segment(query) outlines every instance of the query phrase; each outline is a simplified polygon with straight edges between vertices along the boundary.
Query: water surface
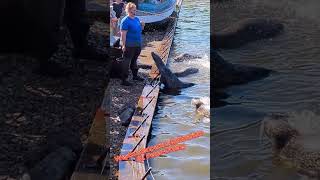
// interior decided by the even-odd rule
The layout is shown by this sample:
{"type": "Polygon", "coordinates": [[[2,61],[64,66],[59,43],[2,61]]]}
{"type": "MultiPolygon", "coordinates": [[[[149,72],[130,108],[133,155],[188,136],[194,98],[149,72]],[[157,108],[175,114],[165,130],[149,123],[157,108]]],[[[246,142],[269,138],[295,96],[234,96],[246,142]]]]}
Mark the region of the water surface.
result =
{"type": "MultiPolygon", "coordinates": [[[[315,8],[320,6],[320,1],[312,0],[308,1],[298,0],[271,0],[265,1],[251,0],[241,1],[237,0],[213,5],[213,11],[214,17],[213,22],[215,31],[218,31],[242,19],[255,17],[264,18],[273,18],[281,20],[285,28],[284,33],[277,37],[248,44],[238,49],[221,51],[221,55],[230,62],[259,66],[277,71],[267,78],[244,85],[231,87],[226,90],[231,95],[226,101],[236,104],[214,109],[213,131],[233,127],[237,127],[247,123],[263,119],[270,113],[287,112],[298,112],[307,110],[317,114],[319,109],[320,95],[319,71],[320,65],[320,12],[315,8]]],[[[295,180],[305,178],[293,168],[273,162],[270,143],[265,139],[260,142],[259,135],[259,125],[238,131],[231,132],[212,137],[213,167],[211,173],[215,179],[271,179],[275,180],[286,179],[295,180]]],[[[314,118],[314,121],[319,121],[319,118],[314,118]]],[[[306,120],[301,117],[301,121],[306,120]]]]}

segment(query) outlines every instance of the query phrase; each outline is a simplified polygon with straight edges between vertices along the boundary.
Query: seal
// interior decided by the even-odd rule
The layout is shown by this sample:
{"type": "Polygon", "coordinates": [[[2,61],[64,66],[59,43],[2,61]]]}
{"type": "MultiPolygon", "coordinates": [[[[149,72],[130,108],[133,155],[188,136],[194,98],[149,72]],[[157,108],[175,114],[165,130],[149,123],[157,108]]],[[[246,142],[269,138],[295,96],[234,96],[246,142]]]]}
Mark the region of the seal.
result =
{"type": "Polygon", "coordinates": [[[268,19],[253,18],[249,18],[240,21],[227,28],[222,30],[221,32],[213,33],[211,37],[211,41],[213,42],[213,48],[222,49],[231,49],[238,48],[250,42],[274,37],[280,34],[284,30],[284,26],[278,20],[268,19]]]}
{"type": "Polygon", "coordinates": [[[183,71],[181,72],[175,72],[174,74],[178,77],[185,77],[189,75],[194,74],[199,72],[199,69],[195,68],[188,68],[183,71]]]}
{"type": "Polygon", "coordinates": [[[237,64],[233,64],[226,61],[214,50],[212,50],[211,53],[211,57],[213,58],[214,62],[214,75],[213,82],[214,88],[225,88],[232,85],[238,85],[248,83],[248,82],[258,80],[266,77],[269,76],[272,71],[267,69],[258,67],[248,66],[237,64]]]}
{"type": "Polygon", "coordinates": [[[270,75],[273,71],[268,69],[257,67],[229,63],[220,56],[216,50],[211,49],[211,56],[213,59],[214,64],[213,77],[213,86],[213,90],[212,94],[214,94],[214,102],[213,107],[221,107],[230,104],[222,100],[230,96],[224,92],[224,89],[230,86],[237,85],[245,84],[257,80],[262,79],[270,75]]]}
{"type": "Polygon", "coordinates": [[[173,59],[175,60],[173,61],[178,62],[182,62],[186,60],[194,59],[201,58],[200,56],[193,55],[186,53],[182,53],[184,54],[181,54],[173,59]]]}
{"type": "Polygon", "coordinates": [[[196,116],[200,118],[198,119],[203,119],[205,123],[206,122],[210,122],[210,98],[208,97],[204,97],[200,98],[193,98],[190,103],[196,107],[196,116]]]}
{"type": "MultiPolygon", "coordinates": [[[[263,120],[261,128],[266,136],[271,140],[274,156],[280,160],[280,162],[285,162],[289,163],[294,167],[301,173],[306,175],[312,177],[320,178],[320,146],[316,144],[318,144],[319,135],[311,134],[304,134],[297,128],[292,125],[289,120],[291,117],[287,114],[273,114],[263,120]]],[[[298,120],[303,121],[303,118],[298,120]]]]}
{"type": "Polygon", "coordinates": [[[194,85],[194,83],[186,83],[179,80],[176,75],[171,72],[169,68],[167,68],[160,57],[156,53],[152,52],[151,53],[152,57],[161,75],[161,79],[166,89],[178,89],[190,87],[194,85]]]}

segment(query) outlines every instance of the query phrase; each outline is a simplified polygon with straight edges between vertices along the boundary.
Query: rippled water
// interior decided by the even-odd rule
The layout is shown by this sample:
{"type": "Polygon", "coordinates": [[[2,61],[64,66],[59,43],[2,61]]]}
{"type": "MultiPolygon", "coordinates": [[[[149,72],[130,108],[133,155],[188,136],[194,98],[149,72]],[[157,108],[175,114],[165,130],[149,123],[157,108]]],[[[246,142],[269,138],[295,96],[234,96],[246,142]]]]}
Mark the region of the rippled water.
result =
{"type": "MultiPolygon", "coordinates": [[[[249,0],[243,1],[237,0],[213,5],[214,18],[212,22],[216,32],[244,18],[260,17],[265,18],[275,18],[281,20],[285,27],[285,32],[276,38],[251,43],[235,50],[222,50],[221,55],[229,62],[260,66],[276,71],[270,77],[244,85],[232,87],[226,90],[231,96],[226,100],[231,103],[237,104],[215,109],[213,128],[214,131],[232,127],[237,127],[247,123],[263,119],[268,113],[281,112],[297,112],[308,110],[316,114],[312,116],[314,121],[319,121],[320,85],[319,81],[320,73],[320,32],[320,13],[318,9],[320,1],[314,0],[305,1],[301,0],[271,0],[267,1],[249,0]]],[[[249,128],[212,137],[213,164],[212,173],[214,178],[229,179],[300,179],[305,177],[292,168],[272,162],[271,145],[266,139],[259,141],[259,125],[249,128]]]]}
{"type": "Polygon", "coordinates": [[[158,103],[158,110],[153,121],[152,128],[152,136],[149,145],[150,146],[171,138],[184,135],[201,130],[205,132],[204,136],[185,142],[187,146],[186,150],[170,153],[160,157],[152,159],[150,161],[155,179],[160,180],[180,180],[209,179],[210,167],[210,139],[209,135],[210,131],[209,124],[195,119],[195,107],[191,105],[191,99],[199,97],[210,97],[210,89],[210,68],[209,61],[210,41],[209,43],[210,29],[209,25],[210,21],[209,17],[210,11],[209,0],[200,1],[184,0],[178,22],[174,41],[169,61],[169,67],[174,71],[181,71],[189,67],[194,67],[199,68],[199,73],[180,79],[183,81],[196,83],[196,85],[182,90],[179,95],[168,95],[161,92],[158,103]],[[195,55],[200,55],[202,58],[180,63],[174,63],[172,58],[182,53],[187,53],[195,55]]]}

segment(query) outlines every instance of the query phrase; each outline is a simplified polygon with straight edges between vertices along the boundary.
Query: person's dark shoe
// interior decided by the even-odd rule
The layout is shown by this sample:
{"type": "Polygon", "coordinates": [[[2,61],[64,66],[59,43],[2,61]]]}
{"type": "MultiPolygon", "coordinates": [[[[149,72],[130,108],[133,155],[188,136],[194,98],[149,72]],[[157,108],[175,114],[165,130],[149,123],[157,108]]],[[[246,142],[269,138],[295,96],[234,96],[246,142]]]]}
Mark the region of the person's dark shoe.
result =
{"type": "Polygon", "coordinates": [[[134,80],[140,81],[144,81],[144,79],[138,76],[134,76],[133,79],[134,80]]]}
{"type": "Polygon", "coordinates": [[[132,83],[128,82],[127,80],[123,80],[121,84],[121,85],[128,86],[132,86],[132,83]]]}
{"type": "Polygon", "coordinates": [[[61,65],[55,62],[51,61],[47,61],[47,62],[40,63],[33,71],[35,73],[41,75],[57,78],[60,77],[65,77],[69,75],[70,73],[69,69],[61,66],[61,65]]]}
{"type": "Polygon", "coordinates": [[[99,52],[94,48],[90,46],[86,46],[82,48],[76,48],[73,52],[73,57],[77,59],[83,59],[99,61],[103,62],[104,61],[106,62],[108,58],[108,54],[99,52]]]}

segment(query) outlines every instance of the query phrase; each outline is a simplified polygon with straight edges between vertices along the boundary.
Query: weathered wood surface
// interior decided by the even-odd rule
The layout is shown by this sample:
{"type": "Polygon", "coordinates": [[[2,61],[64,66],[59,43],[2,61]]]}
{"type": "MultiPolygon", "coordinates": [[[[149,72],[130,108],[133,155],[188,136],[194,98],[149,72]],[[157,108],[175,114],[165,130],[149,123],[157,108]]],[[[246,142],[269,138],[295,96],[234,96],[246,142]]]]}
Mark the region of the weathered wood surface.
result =
{"type": "MultiPolygon", "coordinates": [[[[132,118],[125,137],[121,151],[121,155],[128,154],[136,145],[144,135],[146,135],[139,145],[137,146],[136,150],[138,150],[146,147],[147,143],[147,137],[149,133],[152,121],[156,106],[159,93],[159,84],[155,88],[150,85],[146,85],[143,90],[138,102],[138,106],[134,116],[132,118]],[[137,128],[145,118],[146,120],[135,134],[133,138],[132,134],[137,128]],[[141,116],[139,110],[144,109],[141,116]],[[148,98],[146,96],[149,94],[148,98]]],[[[124,180],[133,180],[140,179],[144,176],[145,170],[144,163],[141,163],[133,161],[119,161],[119,179],[124,180]]]]}
{"type": "Polygon", "coordinates": [[[56,151],[52,152],[41,161],[33,168],[32,168],[30,172],[30,176],[32,180],[44,180],[42,179],[51,180],[57,180],[62,179],[68,175],[71,171],[72,164],[75,162],[77,157],[75,153],[70,149],[66,147],[61,147],[56,150],[56,151]]]}
{"type": "MultiPolygon", "coordinates": [[[[142,149],[147,147],[147,137],[151,129],[152,120],[155,112],[156,107],[160,89],[159,85],[151,86],[153,85],[145,85],[145,86],[139,99],[137,107],[126,134],[121,151],[121,155],[125,155],[132,151],[143,136],[144,138],[136,148],[135,151],[142,149]],[[141,126],[135,135],[136,136],[131,135],[146,118],[146,120],[141,126]],[[139,113],[139,110],[144,109],[141,116],[139,113]]],[[[126,161],[119,161],[119,180],[141,180],[144,176],[146,172],[146,168],[144,162],[142,163],[131,160],[126,161]]],[[[154,49],[161,57],[166,64],[169,56],[170,51],[173,40],[175,29],[177,21],[177,17],[172,17],[172,22],[170,23],[165,36],[161,43],[161,45],[158,49],[154,49]]],[[[153,64],[149,75],[152,79],[160,76],[156,66],[153,64]]],[[[177,6],[181,6],[183,0],[177,0],[177,6]]]]}

